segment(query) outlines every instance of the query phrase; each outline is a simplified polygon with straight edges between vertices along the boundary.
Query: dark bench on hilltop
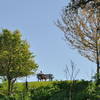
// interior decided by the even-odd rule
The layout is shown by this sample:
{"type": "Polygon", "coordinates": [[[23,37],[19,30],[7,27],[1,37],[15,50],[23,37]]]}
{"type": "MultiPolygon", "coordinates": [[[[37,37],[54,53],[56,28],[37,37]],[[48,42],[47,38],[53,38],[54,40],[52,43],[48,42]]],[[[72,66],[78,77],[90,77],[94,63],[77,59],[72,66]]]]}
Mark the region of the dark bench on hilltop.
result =
{"type": "Polygon", "coordinates": [[[45,80],[45,82],[48,78],[50,82],[51,81],[52,81],[54,77],[53,78],[53,74],[45,74],[39,73],[41,74],[37,74],[37,77],[38,81],[42,81],[45,80]]]}

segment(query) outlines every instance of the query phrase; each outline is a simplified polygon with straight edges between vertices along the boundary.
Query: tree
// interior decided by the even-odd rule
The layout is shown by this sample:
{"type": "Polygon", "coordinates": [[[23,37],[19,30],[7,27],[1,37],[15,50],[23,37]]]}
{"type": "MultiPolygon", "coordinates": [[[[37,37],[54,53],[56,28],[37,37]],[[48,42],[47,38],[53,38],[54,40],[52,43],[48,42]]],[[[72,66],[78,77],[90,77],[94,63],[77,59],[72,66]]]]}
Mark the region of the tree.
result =
{"type": "Polygon", "coordinates": [[[74,89],[75,82],[76,78],[79,73],[80,70],[78,69],[76,69],[76,67],[73,61],[71,59],[70,63],[70,67],[66,65],[66,67],[64,71],[67,79],[68,80],[72,81],[70,84],[69,92],[69,96],[68,100],[73,100],[73,96],[72,93],[74,89]]]}
{"type": "Polygon", "coordinates": [[[29,52],[29,47],[28,43],[24,40],[21,40],[21,35],[19,31],[17,30],[13,32],[7,29],[3,29],[1,33],[0,34],[0,76],[6,77],[6,78],[8,82],[8,95],[10,95],[12,88],[13,85],[16,80],[16,78],[24,77],[24,76],[28,75],[33,74],[38,67],[38,66],[35,62],[33,58],[34,58],[34,57],[30,51],[29,52]]]}
{"type": "MultiPolygon", "coordinates": [[[[76,7],[78,7],[73,4],[76,4],[77,2],[76,2],[77,0],[72,0],[75,2],[71,4],[73,5],[71,5],[70,5],[64,8],[63,13],[61,17],[61,18],[62,19],[57,21],[57,25],[64,33],[65,39],[68,44],[75,49],[77,49],[79,53],[83,56],[87,58],[91,61],[96,63],[97,65],[97,84],[100,84],[100,75],[99,77],[100,69],[100,4],[99,0],[78,0],[80,1],[87,1],[89,2],[85,2],[84,6],[83,7],[79,5],[80,6],[79,7],[75,9],[71,9],[74,7],[72,6],[76,7]]],[[[78,4],[80,4],[80,2],[78,2],[78,4]]]]}

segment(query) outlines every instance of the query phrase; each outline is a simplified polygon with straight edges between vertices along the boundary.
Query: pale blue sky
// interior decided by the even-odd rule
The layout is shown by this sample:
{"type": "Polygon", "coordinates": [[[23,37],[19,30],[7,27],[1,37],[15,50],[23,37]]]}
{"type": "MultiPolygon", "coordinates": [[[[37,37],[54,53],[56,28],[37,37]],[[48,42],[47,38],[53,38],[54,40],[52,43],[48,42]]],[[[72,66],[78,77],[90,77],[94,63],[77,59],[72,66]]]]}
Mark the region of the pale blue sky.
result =
{"type": "MultiPolygon", "coordinates": [[[[55,79],[60,80],[64,80],[65,78],[64,70],[67,63],[69,66],[70,60],[73,60],[76,64],[80,71],[77,77],[79,79],[90,79],[91,73],[94,72],[95,72],[95,64],[90,62],[86,59],[85,58],[80,56],[75,50],[70,49],[68,45],[67,46],[64,40],[63,41],[64,35],[63,37],[63,32],[58,29],[54,24],[54,21],[55,23],[58,17],[59,19],[61,12],[62,8],[67,4],[67,0],[0,0],[0,28],[7,28],[11,30],[15,30],[18,29],[20,30],[22,34],[22,38],[27,40],[28,41],[30,45],[30,49],[36,56],[35,60],[39,65],[40,66],[38,72],[41,70],[45,73],[50,73],[54,74],[55,79]]],[[[37,81],[36,76],[32,77],[30,77],[29,80],[34,81],[32,80],[37,81]]]]}

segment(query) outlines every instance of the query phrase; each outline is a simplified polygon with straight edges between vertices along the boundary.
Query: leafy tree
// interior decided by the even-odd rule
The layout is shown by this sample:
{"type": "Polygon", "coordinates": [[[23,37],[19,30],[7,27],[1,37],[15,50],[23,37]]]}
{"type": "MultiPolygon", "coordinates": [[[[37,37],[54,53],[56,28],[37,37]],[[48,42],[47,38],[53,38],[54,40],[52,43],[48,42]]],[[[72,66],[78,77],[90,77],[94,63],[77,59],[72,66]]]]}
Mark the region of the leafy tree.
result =
{"type": "Polygon", "coordinates": [[[57,25],[64,33],[65,39],[68,44],[75,49],[77,49],[79,53],[83,56],[87,58],[91,61],[96,63],[97,65],[97,84],[100,84],[100,75],[99,77],[100,69],[100,7],[99,3],[100,4],[99,0],[79,0],[78,4],[79,2],[79,5],[81,1],[83,1],[85,2],[84,7],[80,6],[77,8],[77,12],[76,14],[76,9],[72,9],[74,5],[75,8],[76,7],[78,6],[73,4],[76,4],[78,0],[73,0],[72,6],[71,4],[68,6],[64,8],[61,18],[62,19],[57,21],[57,25]],[[89,2],[86,2],[84,1],[88,1],[89,2]]]}
{"type": "Polygon", "coordinates": [[[8,94],[9,96],[12,90],[13,85],[16,80],[16,78],[23,77],[27,75],[33,74],[34,72],[38,67],[33,58],[34,58],[34,57],[30,51],[29,52],[29,47],[28,43],[24,40],[21,39],[21,35],[19,31],[17,30],[13,32],[7,29],[3,29],[1,33],[0,34],[0,76],[6,77],[6,78],[8,82],[8,94]]]}

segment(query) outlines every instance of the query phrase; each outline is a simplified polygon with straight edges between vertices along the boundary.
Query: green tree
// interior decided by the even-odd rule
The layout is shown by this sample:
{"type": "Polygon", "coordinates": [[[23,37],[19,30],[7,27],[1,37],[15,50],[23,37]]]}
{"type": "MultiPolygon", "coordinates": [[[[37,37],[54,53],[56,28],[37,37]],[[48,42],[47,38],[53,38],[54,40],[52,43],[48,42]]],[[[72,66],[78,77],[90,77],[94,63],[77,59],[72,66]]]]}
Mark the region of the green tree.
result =
{"type": "Polygon", "coordinates": [[[12,90],[13,85],[16,80],[16,78],[24,77],[24,76],[28,75],[33,74],[38,67],[38,66],[35,62],[33,58],[34,58],[34,57],[31,52],[30,52],[28,43],[24,40],[21,39],[21,35],[19,31],[17,30],[13,32],[7,29],[3,29],[1,33],[0,34],[0,76],[6,77],[6,78],[8,82],[8,94],[9,96],[12,90]]]}
{"type": "Polygon", "coordinates": [[[91,61],[96,63],[97,65],[97,84],[100,84],[100,75],[99,77],[100,69],[100,4],[99,0],[73,0],[73,1],[72,5],[70,5],[64,8],[63,13],[61,17],[61,20],[58,20],[57,25],[64,33],[65,39],[68,44],[75,49],[77,49],[79,53],[83,56],[87,58],[91,61]],[[82,6],[77,4],[80,4],[81,2],[82,6]],[[79,1],[78,3],[76,2],[79,1]],[[75,8],[76,7],[78,8],[75,8]]]}

